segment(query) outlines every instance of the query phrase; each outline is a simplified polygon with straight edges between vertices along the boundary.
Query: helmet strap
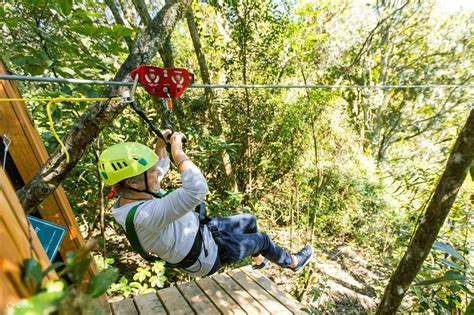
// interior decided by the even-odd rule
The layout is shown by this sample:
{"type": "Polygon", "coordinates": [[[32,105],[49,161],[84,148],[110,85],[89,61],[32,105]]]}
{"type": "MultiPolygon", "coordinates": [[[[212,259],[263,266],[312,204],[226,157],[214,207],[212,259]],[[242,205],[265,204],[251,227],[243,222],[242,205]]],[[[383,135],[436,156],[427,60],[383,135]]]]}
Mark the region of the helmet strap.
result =
{"type": "Polygon", "coordinates": [[[150,191],[149,192],[148,180],[147,175],[148,171],[146,171],[144,172],[145,186],[145,190],[144,192],[149,194],[153,196],[155,196],[155,193],[154,193],[150,191]]]}
{"type": "Polygon", "coordinates": [[[148,179],[147,175],[147,171],[145,171],[144,174],[145,185],[145,189],[143,190],[137,189],[128,185],[127,186],[126,188],[136,192],[145,193],[146,193],[153,196],[153,197],[157,197],[157,193],[152,193],[154,192],[149,191],[148,179]]]}

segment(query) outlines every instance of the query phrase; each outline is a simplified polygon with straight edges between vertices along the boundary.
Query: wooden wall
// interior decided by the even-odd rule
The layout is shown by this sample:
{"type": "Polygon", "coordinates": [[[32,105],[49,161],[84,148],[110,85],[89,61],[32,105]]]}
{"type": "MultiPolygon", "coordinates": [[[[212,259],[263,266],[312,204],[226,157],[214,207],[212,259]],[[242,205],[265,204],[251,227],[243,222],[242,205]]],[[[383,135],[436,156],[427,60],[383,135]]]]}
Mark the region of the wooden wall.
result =
{"type": "MultiPolygon", "coordinates": [[[[29,258],[33,258],[40,262],[44,270],[50,264],[49,259],[44,251],[42,246],[31,225],[27,224],[26,216],[14,190],[4,172],[0,170],[0,242],[1,246],[0,255],[0,314],[2,314],[5,308],[13,304],[22,298],[30,296],[33,288],[27,286],[21,279],[21,268],[23,260],[29,258]],[[30,248],[29,235],[31,235],[31,251],[30,248]]],[[[52,271],[45,280],[50,279],[57,279],[57,272],[52,271]]]]}

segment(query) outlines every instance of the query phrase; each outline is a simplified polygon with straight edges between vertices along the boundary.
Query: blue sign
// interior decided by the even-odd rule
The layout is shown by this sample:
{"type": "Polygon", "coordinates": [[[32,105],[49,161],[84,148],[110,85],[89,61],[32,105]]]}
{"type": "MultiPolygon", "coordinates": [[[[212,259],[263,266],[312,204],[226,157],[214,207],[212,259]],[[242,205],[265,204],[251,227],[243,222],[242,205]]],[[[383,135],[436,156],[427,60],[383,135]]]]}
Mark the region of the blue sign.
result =
{"type": "Polygon", "coordinates": [[[51,262],[53,261],[55,257],[66,232],[65,228],[55,224],[37,218],[32,216],[28,215],[28,219],[33,227],[47,255],[51,262]]]}

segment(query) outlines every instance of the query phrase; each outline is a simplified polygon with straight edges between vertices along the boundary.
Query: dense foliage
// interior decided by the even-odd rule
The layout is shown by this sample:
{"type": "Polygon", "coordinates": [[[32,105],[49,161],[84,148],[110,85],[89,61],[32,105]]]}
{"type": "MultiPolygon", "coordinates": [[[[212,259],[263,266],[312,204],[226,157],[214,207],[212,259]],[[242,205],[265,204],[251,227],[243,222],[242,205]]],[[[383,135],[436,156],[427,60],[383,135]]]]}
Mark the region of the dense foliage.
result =
{"type": "MultiPolygon", "coordinates": [[[[175,111],[177,123],[190,140],[186,149],[207,176],[211,191],[208,202],[212,214],[227,214],[251,210],[269,225],[285,227],[304,236],[316,245],[350,243],[382,258],[390,267],[400,258],[441,173],[454,140],[472,106],[472,87],[466,87],[305,89],[217,89],[210,105],[201,89],[188,89],[175,111]],[[230,191],[222,157],[223,151],[229,155],[238,191],[230,191]],[[223,134],[213,134],[215,121],[211,117],[211,107],[217,111],[223,134]]],[[[194,15],[213,83],[246,84],[407,85],[472,84],[472,48],[474,11],[445,12],[433,1],[262,1],[242,0],[193,3],[194,15]]],[[[7,0],[0,9],[2,58],[9,70],[19,74],[110,80],[128,54],[128,44],[143,27],[142,19],[130,0],[110,1],[121,7],[122,21],[117,23],[109,6],[101,1],[85,0],[49,1],[7,0]]],[[[470,253],[472,258],[473,186],[471,177],[465,184],[438,239],[444,250],[434,251],[419,275],[420,281],[448,275],[444,280],[414,287],[410,311],[436,310],[454,312],[466,308],[472,296],[470,253]]],[[[97,153],[110,144],[127,140],[153,144],[154,139],[147,126],[130,110],[126,110],[96,140],[64,183],[72,205],[85,234],[96,228],[103,193],[96,169],[97,153]]],[[[59,85],[18,82],[24,96],[99,96],[105,87],[67,84],[59,85]]],[[[199,84],[199,66],[185,21],[180,21],[171,39],[175,65],[195,72],[199,84]]],[[[87,108],[87,104],[63,102],[54,107],[53,116],[61,136],[87,108]]],[[[58,146],[49,130],[43,102],[29,102],[32,117],[50,151],[58,146]]],[[[161,103],[139,89],[136,98],[152,120],[161,120],[161,103]]],[[[163,4],[146,0],[152,18],[163,4]]],[[[166,184],[172,186],[177,178],[171,178],[166,184]]],[[[163,65],[158,55],[154,65],[163,65]]]]}
{"type": "Polygon", "coordinates": [[[89,278],[87,274],[92,260],[90,252],[97,243],[95,240],[91,240],[75,253],[70,251],[66,254],[66,258],[64,262],[56,262],[44,270],[39,262],[32,258],[23,260],[23,280],[26,285],[33,289],[34,294],[29,298],[20,300],[11,309],[7,310],[7,314],[15,315],[32,314],[93,314],[100,315],[105,313],[99,304],[95,299],[103,295],[112,284],[117,280],[119,272],[117,268],[105,268],[95,275],[89,278]],[[45,281],[46,276],[53,270],[57,271],[58,279],[45,281]]]}

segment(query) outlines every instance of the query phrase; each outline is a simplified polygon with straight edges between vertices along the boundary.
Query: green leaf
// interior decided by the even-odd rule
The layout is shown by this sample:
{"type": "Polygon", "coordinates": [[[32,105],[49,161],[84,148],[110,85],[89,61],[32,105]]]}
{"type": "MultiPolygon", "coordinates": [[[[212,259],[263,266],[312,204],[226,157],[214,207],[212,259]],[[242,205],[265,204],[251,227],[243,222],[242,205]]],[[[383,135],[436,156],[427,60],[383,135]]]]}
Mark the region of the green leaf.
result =
{"type": "Polygon", "coordinates": [[[28,62],[29,64],[30,59],[29,57],[25,57],[19,56],[21,57],[15,57],[10,60],[15,64],[15,65],[20,67],[26,65],[28,62]]]}
{"type": "Polygon", "coordinates": [[[73,282],[79,284],[83,279],[85,273],[86,273],[90,263],[92,259],[88,257],[83,259],[79,261],[74,261],[74,264],[71,264],[67,263],[64,272],[66,272],[73,282]]]}
{"type": "Polygon", "coordinates": [[[25,65],[25,70],[29,73],[34,76],[41,75],[44,73],[45,68],[39,65],[27,65],[26,67],[25,65]]]}
{"type": "Polygon", "coordinates": [[[121,283],[117,283],[119,284],[112,284],[110,288],[110,291],[113,292],[129,290],[129,286],[127,284],[121,283]]]}
{"type": "Polygon", "coordinates": [[[427,286],[443,282],[458,281],[467,281],[468,279],[467,277],[457,272],[451,270],[446,272],[444,276],[438,278],[421,281],[413,285],[416,286],[427,286]]]}
{"type": "Polygon", "coordinates": [[[47,275],[51,270],[56,269],[62,266],[64,266],[64,263],[62,262],[56,262],[46,268],[42,273],[42,275],[43,277],[47,275]]]}
{"type": "Polygon", "coordinates": [[[105,293],[110,286],[118,279],[119,273],[117,268],[109,268],[104,270],[103,270],[96,275],[91,279],[86,291],[90,295],[94,298],[99,296],[105,293]]]}
{"type": "Polygon", "coordinates": [[[72,9],[73,4],[73,0],[58,0],[62,13],[67,16],[68,15],[69,15],[72,9]]]}
{"type": "Polygon", "coordinates": [[[10,63],[10,56],[11,56],[9,52],[7,51],[3,51],[1,55],[1,57],[6,65],[9,65],[10,63]]]}
{"type": "Polygon", "coordinates": [[[69,250],[66,254],[66,267],[70,267],[74,265],[76,254],[74,252],[70,251],[69,250]]]}
{"type": "Polygon", "coordinates": [[[433,246],[431,247],[434,249],[450,255],[458,259],[463,262],[465,262],[465,260],[463,256],[461,255],[453,248],[451,246],[441,242],[434,242],[433,246]]]}
{"type": "Polygon", "coordinates": [[[99,36],[101,32],[100,29],[99,29],[92,24],[83,24],[79,25],[75,25],[71,27],[71,30],[80,34],[93,37],[98,36],[99,36]]]}
{"type": "Polygon", "coordinates": [[[148,266],[147,268],[143,268],[139,267],[138,269],[137,267],[137,273],[133,276],[133,280],[138,280],[139,282],[143,282],[146,278],[151,276],[151,271],[150,273],[148,266]]]}
{"type": "Polygon", "coordinates": [[[468,307],[467,307],[465,312],[464,315],[473,315],[474,313],[474,300],[473,298],[470,302],[468,307]]]}
{"type": "Polygon", "coordinates": [[[456,269],[461,270],[462,270],[463,272],[464,268],[458,264],[453,262],[449,260],[444,258],[440,258],[439,261],[440,261],[444,264],[451,267],[456,269]]]}
{"type": "Polygon", "coordinates": [[[56,280],[58,281],[48,281],[48,282],[45,287],[46,291],[49,292],[60,292],[64,291],[65,287],[65,283],[61,280],[56,280]]]}
{"type": "Polygon", "coordinates": [[[131,282],[129,286],[132,288],[134,288],[140,290],[142,289],[142,284],[138,282],[131,282]]]}
{"type": "Polygon", "coordinates": [[[122,25],[116,25],[118,24],[114,25],[113,26],[110,31],[112,34],[118,37],[122,37],[131,36],[134,34],[134,30],[130,28],[128,28],[122,25]]]}
{"type": "Polygon", "coordinates": [[[162,261],[158,261],[154,262],[151,268],[151,269],[155,274],[160,275],[164,274],[165,270],[165,263],[162,261]]]}
{"type": "Polygon", "coordinates": [[[123,277],[119,280],[119,283],[128,284],[128,279],[127,279],[123,277]]]}
{"type": "Polygon", "coordinates": [[[149,280],[151,287],[156,287],[161,288],[163,287],[165,282],[167,278],[164,276],[152,276],[149,280]]]}
{"type": "Polygon", "coordinates": [[[21,300],[13,306],[13,308],[7,313],[10,314],[16,315],[39,314],[50,314],[57,310],[59,302],[66,294],[66,292],[44,292],[25,299],[21,300]]]}
{"type": "Polygon", "coordinates": [[[464,284],[460,284],[460,286],[464,292],[471,296],[474,296],[474,293],[470,291],[470,289],[466,286],[464,284]]]}
{"type": "Polygon", "coordinates": [[[157,291],[155,289],[149,288],[142,291],[144,292],[142,294],[150,293],[154,293],[157,291]]]}
{"type": "Polygon", "coordinates": [[[36,288],[40,283],[43,278],[42,269],[40,263],[34,259],[27,259],[23,261],[23,281],[27,282],[31,280],[36,288]]]}
{"type": "Polygon", "coordinates": [[[59,67],[61,68],[56,68],[56,69],[59,73],[60,71],[62,75],[67,76],[72,76],[72,77],[76,76],[76,74],[74,70],[70,68],[66,67],[59,67]]]}

